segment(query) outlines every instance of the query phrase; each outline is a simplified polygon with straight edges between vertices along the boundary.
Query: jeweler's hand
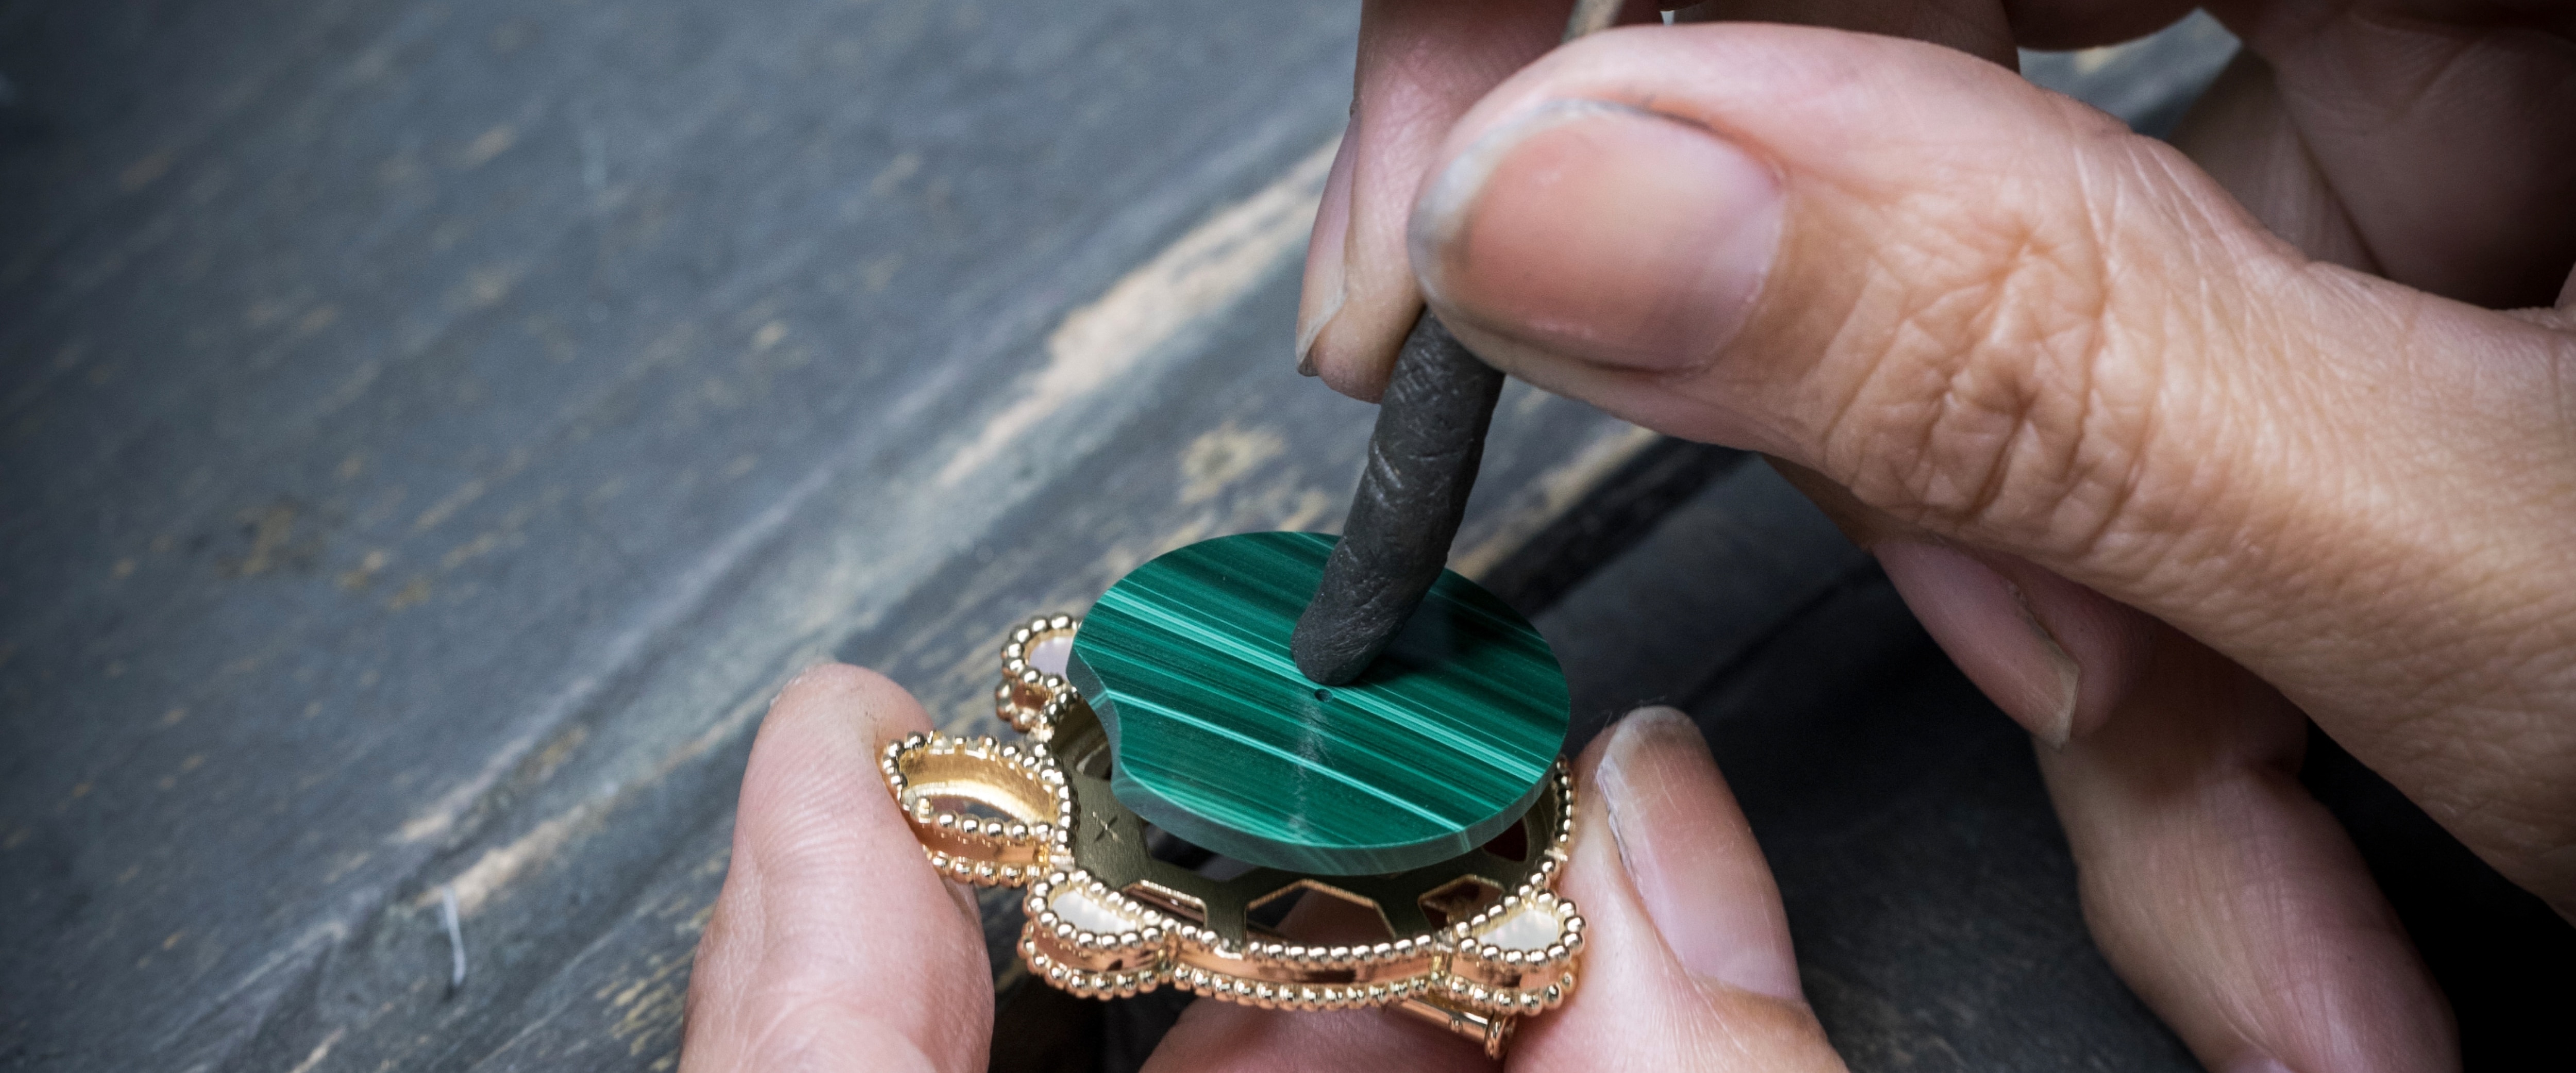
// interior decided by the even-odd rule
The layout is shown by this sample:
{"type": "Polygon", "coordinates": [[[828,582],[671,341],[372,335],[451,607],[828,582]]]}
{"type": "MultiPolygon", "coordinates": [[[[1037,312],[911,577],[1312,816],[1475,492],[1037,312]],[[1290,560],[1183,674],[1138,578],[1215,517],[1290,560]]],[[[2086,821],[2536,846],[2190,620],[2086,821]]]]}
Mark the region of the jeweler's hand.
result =
{"type": "MultiPolygon", "coordinates": [[[[783,692],[760,730],[744,779],[729,874],[701,941],[691,980],[681,1073],[894,1070],[983,1071],[994,1012],[988,962],[971,897],[933,871],[878,773],[881,747],[928,724],[916,702],[874,673],[838,665],[809,669],[783,692]]],[[[1596,742],[1578,764],[1577,830],[1563,888],[1591,923],[1577,989],[1562,1007],[1526,1023],[1509,1057],[1513,1070],[1695,1069],[1798,1073],[1842,1069],[1802,1000],[1781,902],[1756,843],[1691,723],[1666,709],[1634,714],[1596,742]]],[[[1282,1013],[1198,1000],[1169,1035],[1151,1068],[1178,1070],[1491,1069],[1475,1043],[1392,1012],[1282,1013]]]]}
{"type": "Polygon", "coordinates": [[[2307,716],[2514,881],[2576,918],[2576,322],[2576,10],[2561,2],[2234,0],[2213,7],[2250,45],[2169,147],[2011,75],[2012,46],[2075,47],[2129,38],[2179,16],[2189,5],[2043,1],[1726,3],[1728,14],[1833,22],[1952,45],[1803,27],[1730,24],[1611,31],[1539,58],[1563,1],[1376,0],[1365,8],[1355,117],[1319,213],[1301,313],[1301,358],[1340,390],[1373,396],[1419,295],[1477,352],[1518,376],[1670,434],[1766,451],[1880,560],[1932,634],[1997,703],[2050,746],[2039,757],[2079,862],[2088,921],[2116,968],[2213,1068],[2415,1069],[2457,1064],[2448,1011],[2344,834],[2297,783],[2307,716]]]}

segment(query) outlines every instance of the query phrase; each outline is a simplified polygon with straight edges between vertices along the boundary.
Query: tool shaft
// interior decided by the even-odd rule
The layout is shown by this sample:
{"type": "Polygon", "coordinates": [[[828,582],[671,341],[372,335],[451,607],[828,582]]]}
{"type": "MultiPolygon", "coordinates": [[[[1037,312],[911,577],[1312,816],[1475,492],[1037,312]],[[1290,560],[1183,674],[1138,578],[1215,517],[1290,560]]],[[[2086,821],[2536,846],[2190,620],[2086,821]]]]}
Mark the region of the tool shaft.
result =
{"type": "MultiPolygon", "coordinates": [[[[1301,673],[1322,685],[1341,685],[1357,679],[1405,626],[1444,566],[1472,489],[1504,375],[1482,362],[1425,309],[1402,345],[1373,431],[1367,461],[1340,540],[1330,556],[1316,594],[1297,623],[1291,642],[1292,655],[1301,673]]],[[[1624,6],[1624,0],[1576,0],[1563,37],[1568,41],[1610,27],[1624,6]]]]}
{"type": "Polygon", "coordinates": [[[1340,540],[1330,555],[1317,594],[1300,617],[1290,645],[1302,674],[1323,685],[1342,685],[1358,678],[1404,627],[1443,568],[1480,465],[1485,439],[1504,376],[1472,354],[1426,309],[1405,340],[1381,403],[1364,470],[1340,540]]]}

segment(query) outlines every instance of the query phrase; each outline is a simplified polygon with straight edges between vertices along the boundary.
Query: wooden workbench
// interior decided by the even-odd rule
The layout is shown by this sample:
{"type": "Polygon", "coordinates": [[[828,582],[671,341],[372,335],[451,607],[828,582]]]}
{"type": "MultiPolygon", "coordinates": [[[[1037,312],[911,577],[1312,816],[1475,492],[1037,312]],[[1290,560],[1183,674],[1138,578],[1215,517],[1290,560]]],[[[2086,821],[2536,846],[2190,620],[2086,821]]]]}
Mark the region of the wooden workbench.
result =
{"type": "MultiPolygon", "coordinates": [[[[1350,82],[1353,0],[999,3],[970,0],[318,0],[72,4],[0,1],[0,864],[0,1068],[59,1070],[667,1069],[674,1064],[692,946],[723,875],[737,778],[763,705],[799,666],[830,656],[887,670],[959,729],[983,722],[998,635],[1030,611],[1078,608],[1125,569],[1179,542],[1246,529],[1335,527],[1373,412],[1290,371],[1297,263],[1350,82]],[[456,986],[440,903],[454,897],[470,966],[456,986]]],[[[1683,703],[1700,717],[1777,867],[1816,1008],[1856,1069],[2185,1069],[2190,1060],[2092,952],[2025,741],[1930,648],[1879,575],[1757,460],[1652,438],[1586,408],[1513,387],[1457,561],[1533,612],[1567,658],[1585,727],[1647,698],[1683,703]]],[[[2566,927],[2481,869],[2366,773],[2329,753],[2313,769],[2391,881],[2479,1047],[2520,1039],[2569,993],[2496,987],[2494,967],[2569,963],[2566,927]]],[[[1059,1001],[1010,970],[1008,899],[989,900],[1008,1068],[1125,1068],[1171,1016],[1165,998],[1105,1006],[1059,1001]]],[[[2167,123],[2230,45],[2198,22],[2139,52],[2035,58],[2030,70],[2147,126],[2167,123]]]]}

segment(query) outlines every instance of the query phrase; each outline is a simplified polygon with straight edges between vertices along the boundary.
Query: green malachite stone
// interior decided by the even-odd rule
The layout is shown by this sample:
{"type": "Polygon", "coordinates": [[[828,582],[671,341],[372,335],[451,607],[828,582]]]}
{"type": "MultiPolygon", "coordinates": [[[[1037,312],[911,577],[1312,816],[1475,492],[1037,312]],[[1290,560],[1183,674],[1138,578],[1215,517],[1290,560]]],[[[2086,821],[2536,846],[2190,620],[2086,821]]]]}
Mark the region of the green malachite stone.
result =
{"type": "Polygon", "coordinates": [[[1251,864],[1328,875],[1386,874],[1446,860],[1492,839],[1527,810],[1565,740],[1571,699],[1547,642],[1519,615],[1472,581],[1445,571],[1405,631],[1359,682],[1324,690],[1300,675],[1289,652],[1294,623],[1315,591],[1334,539],[1317,533],[1267,532],[1207,540],[1157,557],[1119,580],[1086,615],[1074,642],[1067,675],[1099,716],[1113,743],[1113,792],[1132,812],[1193,843],[1251,864]]]}

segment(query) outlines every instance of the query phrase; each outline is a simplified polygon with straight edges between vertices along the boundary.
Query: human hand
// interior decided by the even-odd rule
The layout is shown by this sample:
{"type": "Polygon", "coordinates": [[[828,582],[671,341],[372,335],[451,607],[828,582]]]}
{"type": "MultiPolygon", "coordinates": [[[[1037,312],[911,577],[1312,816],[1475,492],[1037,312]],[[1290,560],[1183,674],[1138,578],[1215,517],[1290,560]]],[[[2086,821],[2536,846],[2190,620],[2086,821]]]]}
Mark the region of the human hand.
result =
{"type": "Polygon", "coordinates": [[[1477,353],[1514,374],[1669,434],[1765,451],[1864,545],[1961,668],[2044,744],[2039,759],[2078,861],[2088,922],[2115,967],[2213,1068],[2428,1069],[2457,1065],[2448,1010],[2341,830],[2296,781],[2308,716],[2512,880],[2576,918],[2576,449],[2576,187],[2576,65],[2567,8],[2246,0],[2216,9],[2250,46],[2169,147],[2009,73],[2014,43],[2067,48],[2121,39],[2179,17],[2181,3],[1729,4],[1727,9],[1929,37],[1967,51],[1801,26],[1710,25],[1607,32],[1539,59],[1564,5],[1385,0],[1366,8],[1356,114],[1319,212],[1299,336],[1302,360],[1342,391],[1374,395],[1419,293],[1477,353]]]}
{"type": "MultiPolygon", "coordinates": [[[[780,695],[760,731],[745,773],[729,874],[701,940],[689,990],[682,1073],[985,1068],[993,1011],[987,958],[972,897],[934,873],[877,770],[883,744],[929,727],[921,708],[898,687],[871,672],[832,664],[807,670],[780,695]]],[[[1523,1024],[1506,1063],[1514,1070],[1695,1069],[1794,1073],[1842,1069],[1802,998],[1781,901],[1755,841],[1692,724],[1670,709],[1646,709],[1603,734],[1577,763],[1577,824],[1563,886],[1590,923],[1579,986],[1563,1006],[1523,1024]]],[[[1148,1068],[1191,1070],[1491,1069],[1474,1044],[1386,1010],[1286,1013],[1199,1000],[1170,1032],[1148,1068]]]]}

